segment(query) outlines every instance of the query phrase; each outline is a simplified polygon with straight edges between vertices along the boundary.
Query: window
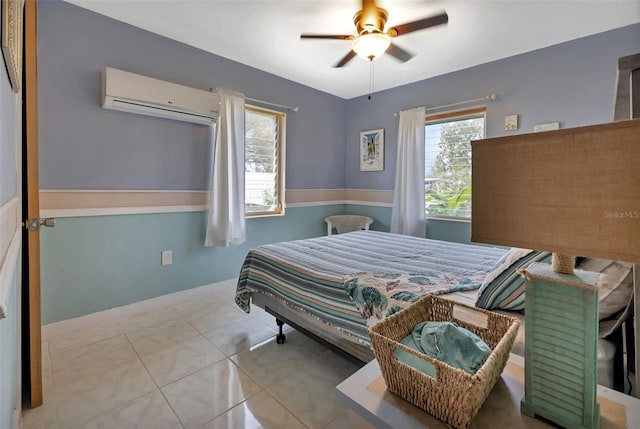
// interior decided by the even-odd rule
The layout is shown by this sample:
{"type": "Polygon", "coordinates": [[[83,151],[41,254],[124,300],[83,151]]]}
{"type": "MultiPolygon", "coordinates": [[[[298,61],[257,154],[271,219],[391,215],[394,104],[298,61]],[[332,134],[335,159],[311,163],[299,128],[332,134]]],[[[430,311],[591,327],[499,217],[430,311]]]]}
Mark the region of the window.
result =
{"type": "Polygon", "coordinates": [[[284,159],[285,123],[286,115],[283,113],[247,105],[245,109],[245,213],[247,217],[252,216],[277,215],[284,214],[284,159]]]}
{"type": "Polygon", "coordinates": [[[484,138],[485,132],[485,109],[481,108],[439,115],[427,116],[425,128],[425,205],[426,215],[430,217],[461,218],[471,218],[471,146],[470,141],[484,138]]]}

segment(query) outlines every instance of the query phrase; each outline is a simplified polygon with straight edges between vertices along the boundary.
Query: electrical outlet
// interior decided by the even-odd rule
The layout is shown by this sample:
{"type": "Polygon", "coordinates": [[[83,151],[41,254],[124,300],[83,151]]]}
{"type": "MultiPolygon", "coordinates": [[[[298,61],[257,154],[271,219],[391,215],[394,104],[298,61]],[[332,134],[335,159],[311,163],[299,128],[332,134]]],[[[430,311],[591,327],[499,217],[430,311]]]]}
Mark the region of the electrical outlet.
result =
{"type": "Polygon", "coordinates": [[[161,253],[161,265],[165,266],[166,265],[171,265],[172,263],[172,250],[163,250],[161,253]]]}

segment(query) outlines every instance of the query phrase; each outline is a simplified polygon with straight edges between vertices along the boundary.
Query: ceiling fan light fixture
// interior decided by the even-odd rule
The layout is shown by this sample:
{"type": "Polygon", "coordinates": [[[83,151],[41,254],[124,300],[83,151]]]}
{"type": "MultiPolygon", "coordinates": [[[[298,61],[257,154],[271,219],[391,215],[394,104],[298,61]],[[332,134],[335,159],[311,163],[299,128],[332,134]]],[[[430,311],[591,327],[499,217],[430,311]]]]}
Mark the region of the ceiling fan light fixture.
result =
{"type": "Polygon", "coordinates": [[[387,34],[376,32],[374,33],[365,33],[355,38],[352,43],[352,50],[359,56],[364,59],[372,60],[382,55],[387,50],[391,43],[391,39],[387,34]]]}

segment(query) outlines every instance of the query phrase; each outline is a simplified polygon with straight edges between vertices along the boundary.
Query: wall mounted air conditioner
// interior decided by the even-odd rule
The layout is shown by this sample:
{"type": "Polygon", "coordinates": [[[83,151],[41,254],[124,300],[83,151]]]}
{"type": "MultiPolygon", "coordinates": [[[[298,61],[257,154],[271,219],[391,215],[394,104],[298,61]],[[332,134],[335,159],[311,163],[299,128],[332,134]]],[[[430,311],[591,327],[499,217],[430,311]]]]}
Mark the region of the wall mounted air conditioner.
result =
{"type": "Polygon", "coordinates": [[[213,124],[218,114],[220,97],[213,92],[196,89],[181,85],[112,68],[106,67],[102,76],[102,107],[104,108],[201,124],[213,124]]]}

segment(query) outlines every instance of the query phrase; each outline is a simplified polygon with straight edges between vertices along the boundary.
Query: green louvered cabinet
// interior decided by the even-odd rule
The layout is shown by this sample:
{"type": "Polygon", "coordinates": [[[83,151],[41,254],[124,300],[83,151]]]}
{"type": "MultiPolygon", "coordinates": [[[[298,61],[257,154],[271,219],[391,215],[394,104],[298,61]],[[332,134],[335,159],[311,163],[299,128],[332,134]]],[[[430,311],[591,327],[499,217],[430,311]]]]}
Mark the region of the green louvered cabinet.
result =
{"type": "Polygon", "coordinates": [[[521,402],[521,412],[526,415],[543,417],[566,428],[600,428],[600,410],[596,398],[597,376],[598,288],[599,273],[577,271],[572,275],[555,273],[549,264],[535,263],[526,270],[525,327],[525,394],[521,402]]]}

